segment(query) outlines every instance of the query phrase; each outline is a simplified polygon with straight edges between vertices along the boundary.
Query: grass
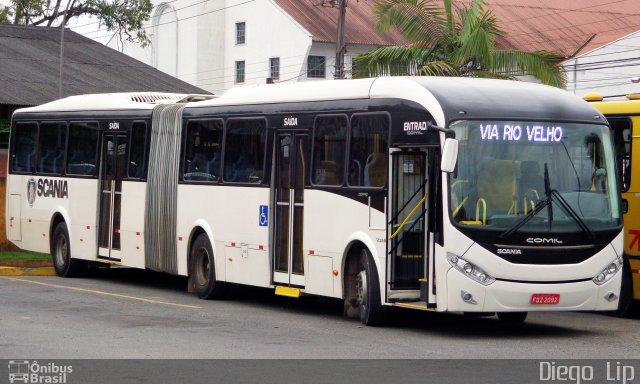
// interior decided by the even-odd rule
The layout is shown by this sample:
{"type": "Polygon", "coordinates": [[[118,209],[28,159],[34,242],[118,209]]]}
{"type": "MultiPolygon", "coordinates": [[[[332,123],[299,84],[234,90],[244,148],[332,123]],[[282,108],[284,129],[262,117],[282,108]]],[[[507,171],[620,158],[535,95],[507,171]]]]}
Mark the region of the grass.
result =
{"type": "Polygon", "coordinates": [[[52,257],[48,254],[38,253],[34,252],[16,251],[0,251],[0,260],[36,260],[49,259],[52,257]]]}

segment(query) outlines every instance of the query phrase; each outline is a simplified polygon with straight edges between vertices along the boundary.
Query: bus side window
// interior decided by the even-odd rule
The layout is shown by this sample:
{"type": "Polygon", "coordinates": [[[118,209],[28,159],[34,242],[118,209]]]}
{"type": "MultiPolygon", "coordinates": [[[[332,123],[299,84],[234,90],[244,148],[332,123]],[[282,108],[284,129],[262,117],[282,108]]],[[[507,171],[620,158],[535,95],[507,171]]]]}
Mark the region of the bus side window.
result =
{"type": "Polygon", "coordinates": [[[343,184],[344,178],[344,165],[346,149],[346,141],[348,122],[347,117],[343,115],[321,116],[316,118],[314,125],[312,175],[313,184],[318,185],[328,185],[339,186],[343,184]]]}
{"type": "Polygon", "coordinates": [[[99,127],[97,122],[79,123],[70,123],[69,130],[69,143],[68,148],[66,173],[72,175],[96,176],[97,172],[96,161],[98,150],[99,127]]]}
{"type": "Polygon", "coordinates": [[[266,123],[264,119],[230,119],[227,123],[227,130],[225,138],[224,161],[224,171],[223,178],[225,182],[248,183],[252,183],[256,184],[261,183],[264,177],[264,166],[266,139],[266,123]]]}
{"type": "Polygon", "coordinates": [[[350,186],[383,187],[386,185],[388,173],[388,140],[389,120],[387,116],[382,114],[373,114],[369,115],[356,115],[352,118],[351,125],[351,129],[349,163],[349,176],[348,180],[350,186]]]}
{"type": "Polygon", "coordinates": [[[13,145],[13,152],[11,158],[11,164],[13,172],[21,172],[32,173],[35,167],[36,149],[38,126],[36,123],[17,123],[14,132],[15,137],[13,145]]]}
{"type": "Polygon", "coordinates": [[[66,123],[57,122],[55,123],[40,123],[40,129],[38,151],[38,155],[37,172],[47,174],[61,174],[63,169],[64,153],[65,153],[67,128],[66,123]]]}
{"type": "Polygon", "coordinates": [[[144,178],[145,169],[146,169],[145,155],[147,132],[147,127],[145,122],[133,122],[131,130],[131,141],[129,157],[128,174],[128,178],[139,179],[144,178]]]}
{"type": "Polygon", "coordinates": [[[183,171],[183,177],[185,181],[193,181],[216,182],[220,181],[221,169],[221,146],[223,131],[223,122],[220,118],[210,120],[199,120],[189,121],[187,125],[187,135],[185,153],[185,159],[183,171]]]}
{"type": "Polygon", "coordinates": [[[629,190],[631,179],[631,137],[632,123],[629,118],[608,118],[608,121],[613,131],[613,136],[616,159],[619,174],[619,178],[621,185],[621,189],[623,192],[629,190]]]}

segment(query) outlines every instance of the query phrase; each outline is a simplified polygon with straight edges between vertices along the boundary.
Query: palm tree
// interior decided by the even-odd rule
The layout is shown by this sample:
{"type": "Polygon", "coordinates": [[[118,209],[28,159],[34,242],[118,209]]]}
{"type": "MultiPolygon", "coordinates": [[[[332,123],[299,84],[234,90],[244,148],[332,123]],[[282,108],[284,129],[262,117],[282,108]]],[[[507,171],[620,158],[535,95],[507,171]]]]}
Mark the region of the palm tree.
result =
{"type": "Polygon", "coordinates": [[[565,74],[557,64],[563,56],[545,51],[529,52],[514,50],[502,50],[496,48],[496,39],[506,35],[498,26],[498,22],[492,11],[486,8],[484,0],[471,0],[468,7],[463,6],[456,9],[456,18],[452,8],[452,0],[444,0],[444,9],[435,4],[438,0],[375,0],[375,15],[378,29],[383,32],[394,25],[409,43],[404,46],[393,46],[380,48],[354,57],[353,70],[353,77],[363,77],[385,75],[414,75],[482,77],[512,79],[517,75],[529,74],[538,78],[542,83],[563,88],[566,82],[565,74]]]}

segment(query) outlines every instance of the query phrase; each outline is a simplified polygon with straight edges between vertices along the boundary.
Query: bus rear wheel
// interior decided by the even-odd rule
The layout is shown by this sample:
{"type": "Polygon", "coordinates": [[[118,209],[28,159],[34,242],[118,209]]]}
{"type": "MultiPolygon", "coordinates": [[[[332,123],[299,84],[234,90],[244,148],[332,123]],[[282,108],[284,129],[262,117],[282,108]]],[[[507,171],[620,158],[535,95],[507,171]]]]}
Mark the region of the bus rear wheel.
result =
{"type": "Polygon", "coordinates": [[[499,320],[504,323],[507,324],[511,324],[515,325],[518,324],[522,324],[525,320],[527,316],[528,312],[498,312],[497,315],[499,320]]]}
{"type": "Polygon", "coordinates": [[[202,232],[195,240],[191,248],[190,257],[190,263],[189,270],[190,282],[198,297],[204,299],[222,299],[226,294],[227,290],[227,286],[224,282],[216,281],[213,254],[211,245],[207,235],[202,232]]]}
{"type": "Polygon", "coordinates": [[[83,274],[86,264],[83,260],[77,260],[71,258],[69,234],[66,223],[62,222],[57,224],[53,232],[51,243],[51,252],[54,268],[57,275],[61,277],[77,277],[83,274]]]}
{"type": "Polygon", "coordinates": [[[378,274],[372,257],[370,253],[367,249],[363,249],[360,254],[360,271],[355,275],[356,291],[356,296],[359,312],[360,321],[367,326],[372,326],[383,325],[387,319],[387,309],[381,303],[378,274]]]}

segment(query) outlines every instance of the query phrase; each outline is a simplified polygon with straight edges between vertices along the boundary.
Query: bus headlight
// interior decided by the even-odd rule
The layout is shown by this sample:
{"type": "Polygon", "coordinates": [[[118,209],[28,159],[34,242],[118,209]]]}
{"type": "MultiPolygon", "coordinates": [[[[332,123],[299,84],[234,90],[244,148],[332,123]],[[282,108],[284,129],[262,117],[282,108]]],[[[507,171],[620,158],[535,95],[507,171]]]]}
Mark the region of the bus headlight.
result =
{"type": "Polygon", "coordinates": [[[491,284],[497,280],[475,265],[456,255],[451,253],[447,253],[447,258],[450,264],[456,269],[461,272],[466,276],[477,282],[486,286],[491,284]]]}
{"type": "Polygon", "coordinates": [[[617,258],[608,265],[599,273],[591,280],[597,285],[601,285],[610,280],[622,267],[622,261],[618,258],[617,258]]]}

